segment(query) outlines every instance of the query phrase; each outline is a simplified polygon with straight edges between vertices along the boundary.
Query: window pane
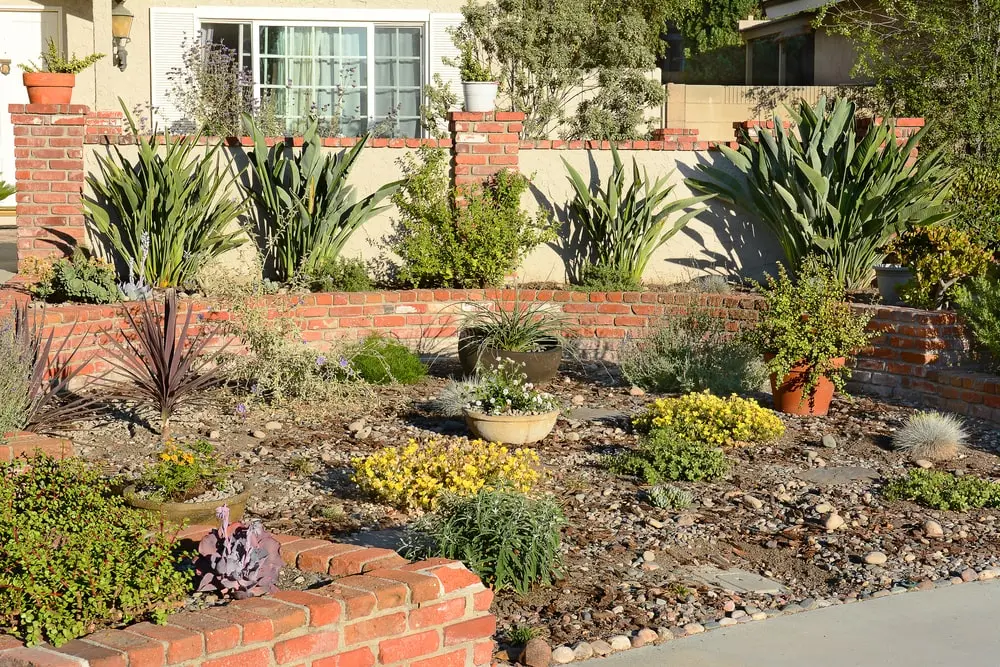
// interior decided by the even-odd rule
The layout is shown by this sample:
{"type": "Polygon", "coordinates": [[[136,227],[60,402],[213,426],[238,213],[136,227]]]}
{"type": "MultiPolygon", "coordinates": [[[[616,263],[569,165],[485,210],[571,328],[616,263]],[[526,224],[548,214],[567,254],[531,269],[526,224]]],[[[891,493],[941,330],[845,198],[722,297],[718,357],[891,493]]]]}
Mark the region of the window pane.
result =
{"type": "Polygon", "coordinates": [[[376,60],[375,67],[375,81],[377,87],[384,87],[393,86],[398,83],[395,76],[396,67],[396,63],[392,61],[382,61],[376,60]]]}
{"type": "Polygon", "coordinates": [[[310,56],[314,55],[314,49],[312,35],[312,28],[296,27],[287,28],[290,32],[291,50],[291,54],[296,55],[310,56]]]}
{"type": "Polygon", "coordinates": [[[402,117],[410,117],[419,116],[421,100],[421,90],[416,90],[399,92],[397,100],[399,107],[398,114],[402,117]]]}
{"type": "Polygon", "coordinates": [[[367,41],[365,28],[343,28],[341,31],[339,48],[337,50],[339,55],[357,58],[363,57],[367,55],[367,41]]]}
{"type": "Polygon", "coordinates": [[[402,86],[421,86],[421,62],[418,60],[412,60],[410,61],[402,61],[398,63],[398,84],[402,86]]]}
{"type": "Polygon", "coordinates": [[[272,85],[285,86],[287,81],[286,61],[282,59],[261,57],[261,83],[265,85],[272,85]]]}
{"type": "Polygon", "coordinates": [[[393,112],[395,105],[395,91],[392,89],[378,90],[375,94],[375,115],[381,118],[386,116],[393,112]]]}
{"type": "Polygon", "coordinates": [[[419,58],[421,55],[421,28],[399,28],[397,31],[397,50],[395,55],[402,57],[412,57],[419,58]]]}
{"type": "Polygon", "coordinates": [[[282,27],[270,27],[266,26],[261,28],[260,48],[262,54],[277,55],[284,55],[285,51],[286,37],[286,29],[282,27]]]}
{"type": "Polygon", "coordinates": [[[408,119],[406,120],[398,120],[396,132],[399,136],[408,137],[416,137],[420,136],[420,124],[419,119],[408,119]]]}
{"type": "Polygon", "coordinates": [[[376,29],[375,34],[375,53],[376,57],[390,57],[395,55],[395,37],[393,29],[376,29]]]}
{"type": "Polygon", "coordinates": [[[418,28],[376,27],[375,32],[376,44],[375,67],[375,106],[374,115],[380,130],[387,132],[389,136],[420,136],[419,113],[422,97],[423,72],[422,43],[422,30],[418,28]]]}

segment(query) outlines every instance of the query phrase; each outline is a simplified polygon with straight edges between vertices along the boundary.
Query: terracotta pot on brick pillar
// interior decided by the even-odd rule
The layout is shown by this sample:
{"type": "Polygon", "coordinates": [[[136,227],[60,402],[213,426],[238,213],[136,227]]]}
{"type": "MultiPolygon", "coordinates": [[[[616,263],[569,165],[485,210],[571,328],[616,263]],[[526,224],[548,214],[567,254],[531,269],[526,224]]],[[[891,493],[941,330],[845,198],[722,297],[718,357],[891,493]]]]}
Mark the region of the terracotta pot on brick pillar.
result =
{"type": "Polygon", "coordinates": [[[23,72],[23,82],[27,90],[29,102],[33,104],[70,104],[72,97],[72,92],[75,85],[75,75],[66,73],[38,72],[23,72]]]}
{"type": "MultiPolygon", "coordinates": [[[[836,387],[827,376],[820,377],[816,386],[806,395],[804,390],[810,366],[802,364],[792,368],[779,384],[776,374],[771,374],[770,379],[775,410],[788,414],[807,416],[827,416],[836,387]]],[[[833,367],[842,368],[847,360],[842,357],[831,360],[833,367]]],[[[767,360],[771,359],[774,355],[766,355],[767,360]]]]}

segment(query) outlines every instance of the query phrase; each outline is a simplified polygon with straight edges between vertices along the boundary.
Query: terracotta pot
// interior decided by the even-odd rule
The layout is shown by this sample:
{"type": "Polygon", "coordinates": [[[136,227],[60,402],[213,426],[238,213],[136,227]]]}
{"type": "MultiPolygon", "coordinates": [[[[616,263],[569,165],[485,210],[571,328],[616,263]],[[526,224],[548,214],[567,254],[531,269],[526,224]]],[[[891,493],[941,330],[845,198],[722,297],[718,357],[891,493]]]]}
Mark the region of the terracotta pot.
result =
{"type": "MultiPolygon", "coordinates": [[[[824,376],[820,378],[818,383],[809,394],[804,396],[804,389],[809,366],[803,363],[792,368],[778,386],[776,374],[771,374],[770,378],[775,409],[779,412],[796,415],[802,415],[823,416],[827,414],[836,387],[830,379],[824,376]]],[[[843,367],[847,361],[844,357],[833,359],[832,363],[835,368],[843,367]]],[[[769,360],[774,355],[768,355],[769,360]]]]}
{"type": "Polygon", "coordinates": [[[550,434],[553,429],[560,414],[558,410],[538,415],[506,415],[494,416],[468,410],[464,410],[465,420],[470,429],[479,437],[489,442],[497,442],[516,445],[529,444],[542,440],[550,434]]]}
{"type": "Polygon", "coordinates": [[[64,73],[38,72],[24,72],[23,77],[23,82],[27,90],[29,102],[33,104],[70,104],[72,97],[72,92],[75,85],[75,75],[64,73]]]}
{"type": "Polygon", "coordinates": [[[473,330],[463,330],[459,337],[459,358],[464,374],[470,376],[475,374],[477,365],[483,368],[495,368],[502,359],[511,359],[522,367],[529,383],[538,384],[550,381],[557,376],[564,350],[555,338],[543,342],[543,350],[535,352],[513,352],[484,347],[477,344],[477,333],[473,330]]]}
{"type": "Polygon", "coordinates": [[[186,521],[188,525],[215,525],[218,521],[216,510],[223,505],[227,505],[230,510],[230,522],[234,523],[242,520],[246,505],[252,491],[251,484],[245,484],[244,489],[241,493],[227,498],[197,503],[162,502],[150,500],[137,496],[134,484],[127,487],[121,492],[128,506],[153,513],[168,523],[182,524],[186,521]]]}

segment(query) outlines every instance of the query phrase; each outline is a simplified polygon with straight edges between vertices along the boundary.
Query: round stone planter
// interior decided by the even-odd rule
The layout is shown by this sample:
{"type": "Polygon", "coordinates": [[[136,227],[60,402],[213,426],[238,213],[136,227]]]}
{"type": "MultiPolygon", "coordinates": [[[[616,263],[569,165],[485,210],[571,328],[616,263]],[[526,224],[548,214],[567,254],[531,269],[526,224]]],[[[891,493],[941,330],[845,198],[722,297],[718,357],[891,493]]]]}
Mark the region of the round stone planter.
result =
{"type": "Polygon", "coordinates": [[[465,110],[469,112],[491,112],[495,110],[495,102],[498,90],[498,83],[494,82],[470,82],[462,81],[465,110]]]}
{"type": "Polygon", "coordinates": [[[884,304],[894,306],[902,304],[899,294],[899,290],[914,277],[910,268],[898,265],[876,265],[874,268],[876,275],[878,290],[884,304]]]}
{"type": "Polygon", "coordinates": [[[547,413],[535,415],[489,415],[469,410],[464,410],[466,423],[475,435],[489,442],[496,442],[515,445],[531,444],[542,440],[551,433],[560,414],[558,410],[547,413]]]}
{"type": "Polygon", "coordinates": [[[488,369],[496,367],[502,359],[510,359],[522,367],[529,383],[538,384],[550,381],[557,376],[563,353],[562,347],[556,339],[548,339],[542,343],[543,350],[535,352],[512,352],[481,346],[478,342],[475,330],[463,330],[459,336],[458,353],[463,372],[467,376],[475,375],[477,367],[488,369]]]}
{"type": "Polygon", "coordinates": [[[166,522],[178,524],[183,524],[186,520],[189,525],[213,525],[219,521],[215,511],[224,504],[230,508],[230,522],[234,523],[242,520],[248,500],[252,491],[251,485],[246,483],[242,492],[227,498],[197,503],[165,502],[150,500],[137,495],[135,485],[130,485],[121,492],[127,505],[152,513],[166,522]]]}

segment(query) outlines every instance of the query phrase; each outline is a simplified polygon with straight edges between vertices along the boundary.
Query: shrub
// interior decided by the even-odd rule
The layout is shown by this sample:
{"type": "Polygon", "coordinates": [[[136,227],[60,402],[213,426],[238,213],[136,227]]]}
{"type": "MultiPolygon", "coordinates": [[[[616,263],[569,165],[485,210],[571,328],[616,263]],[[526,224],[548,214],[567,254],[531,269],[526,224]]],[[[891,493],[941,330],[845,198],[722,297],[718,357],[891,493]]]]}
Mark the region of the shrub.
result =
{"type": "Polygon", "coordinates": [[[512,352],[536,352],[550,349],[554,346],[567,347],[569,323],[568,318],[560,312],[553,310],[545,304],[535,303],[523,304],[517,301],[512,304],[500,301],[488,302],[471,302],[464,304],[458,327],[467,336],[460,344],[474,346],[477,352],[482,348],[512,352]]]}
{"type": "Polygon", "coordinates": [[[0,433],[25,429],[42,432],[58,428],[76,420],[92,417],[99,410],[99,403],[93,396],[81,393],[70,394],[67,387],[79,377],[82,369],[89,363],[89,359],[79,359],[78,354],[82,340],[73,348],[69,343],[71,331],[56,344],[53,330],[43,335],[44,311],[33,311],[26,302],[15,308],[11,316],[0,321],[0,396],[4,397],[0,411],[0,433]]]}
{"type": "Polygon", "coordinates": [[[669,427],[659,427],[654,429],[640,441],[639,447],[635,450],[611,457],[607,461],[609,469],[615,473],[636,476],[648,484],[657,484],[663,481],[699,481],[717,479],[729,471],[729,463],[723,451],[715,446],[685,438],[669,427]]]}
{"type": "Polygon", "coordinates": [[[49,642],[57,646],[88,633],[96,626],[160,619],[187,596],[191,589],[190,575],[178,569],[179,555],[174,553],[173,539],[155,528],[146,515],[126,507],[122,498],[110,490],[108,481],[76,460],[59,462],[40,454],[26,461],[0,464],[0,567],[0,628],[32,644],[49,642]]]}
{"type": "Polygon", "coordinates": [[[979,356],[984,357],[988,364],[995,367],[1000,360],[1000,281],[994,278],[980,277],[972,279],[967,285],[959,285],[954,292],[954,302],[964,322],[969,328],[978,349],[979,356]]]}
{"type": "Polygon", "coordinates": [[[579,273],[579,288],[588,291],[635,291],[641,289],[641,281],[636,281],[629,270],[620,267],[597,264],[590,260],[581,262],[579,273]]]}
{"type": "Polygon", "coordinates": [[[412,526],[406,551],[410,558],[438,557],[461,560],[495,591],[510,589],[522,594],[528,593],[536,584],[549,585],[560,575],[560,532],[566,521],[558,503],[546,498],[536,499],[508,489],[481,489],[470,497],[444,496],[435,511],[420,518],[412,526]]]}
{"type": "Polygon", "coordinates": [[[555,225],[543,211],[533,218],[520,208],[521,195],[528,189],[528,179],[516,173],[504,170],[491,178],[481,187],[465,187],[459,192],[452,188],[448,174],[448,155],[440,150],[422,148],[416,158],[406,155],[398,160],[405,177],[402,187],[392,198],[400,214],[395,221],[394,237],[388,242],[388,248],[400,261],[395,278],[402,284],[414,287],[484,287],[501,285],[506,275],[515,270],[529,251],[539,244],[555,238],[555,225]],[[458,205],[457,198],[464,199],[463,205],[458,205]]]}
{"type": "Polygon", "coordinates": [[[310,289],[315,292],[329,292],[333,291],[348,292],[362,292],[374,290],[375,286],[363,261],[357,258],[346,258],[338,257],[332,260],[324,260],[317,263],[305,277],[310,289]]]}
{"type": "Polygon", "coordinates": [[[956,210],[956,217],[950,225],[967,233],[972,243],[987,249],[995,256],[1000,250],[1000,165],[986,165],[978,163],[972,163],[964,166],[952,189],[949,200],[949,205],[956,210]]]}
{"type": "Polygon", "coordinates": [[[512,451],[500,444],[462,438],[453,440],[433,439],[421,442],[411,439],[406,446],[384,448],[367,457],[353,459],[354,472],[353,479],[361,488],[383,502],[402,508],[433,509],[442,492],[467,495],[504,485],[528,493],[540,476],[535,468],[539,462],[538,455],[531,449],[516,449],[512,451]]]}
{"type": "Polygon", "coordinates": [[[558,409],[558,400],[550,394],[537,390],[528,380],[520,365],[509,359],[502,359],[495,367],[481,371],[476,378],[472,391],[474,400],[466,407],[477,412],[488,415],[526,415],[547,413],[558,409]]]}
{"type": "Polygon", "coordinates": [[[200,128],[209,136],[224,137],[236,137],[244,135],[243,114],[249,114],[268,136],[275,136],[286,130],[276,117],[274,103],[265,90],[259,100],[255,95],[252,72],[242,66],[237,50],[198,37],[183,44],[181,55],[183,66],[166,72],[170,85],[168,95],[185,119],[169,130],[176,132],[193,132],[200,128]]]}
{"type": "Polygon", "coordinates": [[[934,509],[961,511],[972,509],[1000,507],[1000,484],[970,475],[958,477],[948,472],[919,469],[911,469],[905,477],[893,480],[884,489],[885,497],[890,500],[911,500],[934,509]]]}
{"type": "Polygon", "coordinates": [[[890,247],[899,256],[901,263],[911,269],[915,277],[900,289],[900,296],[907,304],[917,308],[936,309],[948,305],[952,298],[954,288],[967,279],[985,275],[992,262],[992,257],[989,252],[973,243],[967,233],[946,227],[930,227],[910,231],[898,238],[890,247]]]}
{"type": "Polygon", "coordinates": [[[87,256],[79,246],[74,249],[72,257],[59,259],[54,262],[40,261],[33,268],[31,278],[36,281],[30,287],[31,293],[38,298],[50,303],[77,302],[81,303],[108,304],[119,301],[120,295],[113,266],[96,258],[87,256]]]}
{"type": "Polygon", "coordinates": [[[653,330],[649,338],[627,340],[619,351],[619,365],[627,381],[646,390],[662,393],[677,393],[707,390],[719,395],[758,390],[766,377],[763,361],[745,336],[727,333],[721,321],[705,312],[699,312],[689,316],[672,316],[665,319],[662,325],[653,330]]]}
{"type": "Polygon", "coordinates": [[[804,398],[810,394],[823,376],[829,378],[838,390],[842,390],[851,372],[847,366],[835,366],[834,360],[842,357],[849,358],[866,345],[873,335],[866,328],[871,316],[856,312],[846,301],[846,291],[831,269],[811,259],[801,267],[798,279],[793,281],[782,266],[778,265],[778,278],[768,277],[766,288],[758,285],[767,307],[760,312],[758,326],[748,334],[761,353],[774,356],[766,361],[768,370],[780,379],[785,378],[793,367],[805,365],[807,369],[802,390],[804,398]]]}
{"type": "Polygon", "coordinates": [[[734,395],[728,398],[720,398],[707,392],[691,393],[681,397],[657,399],[633,420],[636,427],[647,432],[658,429],[672,429],[679,437],[716,446],[768,442],[780,438],[784,433],[785,428],[781,419],[772,411],[762,407],[754,400],[741,398],[734,395]]]}
{"type": "Polygon", "coordinates": [[[48,38],[46,49],[40,56],[42,65],[37,65],[33,62],[19,65],[20,69],[27,73],[42,72],[76,74],[80,73],[104,57],[103,53],[95,53],[79,59],[74,53],[68,57],[61,52],[53,39],[48,38]]]}
{"type": "Polygon", "coordinates": [[[358,345],[348,350],[350,365],[359,378],[369,383],[381,385],[393,383],[406,385],[418,382],[426,375],[427,368],[417,354],[394,339],[377,334],[371,334],[358,345]]]}
{"type": "Polygon", "coordinates": [[[589,180],[583,178],[579,172],[563,159],[576,195],[569,208],[571,223],[581,228],[584,249],[581,253],[583,261],[611,274],[626,277],[632,285],[640,285],[646,267],[654,252],[676,234],[694,217],[706,208],[700,207],[687,211],[667,227],[668,218],[714,196],[706,195],[668,201],[676,186],[670,183],[672,173],[659,176],[653,182],[644,168],[641,173],[637,161],[633,158],[631,181],[626,189],[626,170],[617,149],[612,145],[613,167],[606,184],[592,194],[589,180]]]}
{"type": "Polygon", "coordinates": [[[346,381],[353,379],[353,372],[349,360],[344,357],[329,357],[306,345],[291,317],[267,320],[265,312],[241,300],[231,305],[235,318],[229,327],[247,349],[247,354],[226,354],[225,362],[229,378],[250,391],[253,396],[279,402],[291,399],[326,399],[343,389],[346,381]]]}
{"type": "Polygon", "coordinates": [[[218,460],[214,445],[204,440],[199,440],[192,443],[167,442],[157,457],[156,463],[143,471],[136,483],[138,492],[146,492],[150,498],[160,501],[183,502],[210,490],[219,488],[225,481],[229,469],[218,460]]]}
{"type": "Polygon", "coordinates": [[[943,222],[955,216],[944,204],[955,172],[943,166],[940,151],[922,152],[912,165],[909,158],[926,134],[926,127],[899,146],[891,124],[874,124],[860,140],[855,126],[856,104],[838,98],[829,112],[825,97],[813,107],[803,101],[797,107],[796,130],[786,130],[778,117],[773,131],[759,128],[757,139],[743,134],[738,152],[721,145],[722,152],[743,176],[735,179],[724,167],[700,166],[706,178],[689,179],[691,186],[739,207],[767,225],[778,238],[789,267],[797,271],[807,256],[815,255],[848,290],[861,290],[870,286],[873,266],[885,258],[887,241],[910,228],[943,222]]]}
{"type": "Polygon", "coordinates": [[[111,336],[111,363],[129,383],[123,395],[153,404],[159,411],[161,439],[165,442],[170,438],[169,421],[178,405],[198,401],[200,392],[217,382],[221,368],[217,365],[218,355],[206,355],[206,347],[220,331],[220,327],[203,327],[191,334],[193,311],[189,308],[182,322],[178,317],[177,292],[172,289],[166,292],[162,307],[151,299],[140,302],[138,316],[128,309],[122,311],[128,326],[121,332],[120,340],[111,336]]]}
{"type": "Polygon", "coordinates": [[[961,420],[953,415],[947,415],[935,412],[924,412],[910,416],[902,428],[893,435],[892,442],[895,449],[905,452],[914,460],[946,461],[956,458],[963,449],[967,436],[961,420]]]}
{"type": "Polygon", "coordinates": [[[646,495],[650,503],[655,507],[663,509],[681,510],[685,509],[691,505],[694,499],[693,495],[689,492],[678,487],[670,485],[656,485],[647,490],[646,495]]]}
{"type": "Polygon", "coordinates": [[[251,234],[256,237],[265,257],[268,271],[279,280],[288,281],[299,275],[311,276],[336,260],[351,235],[362,225],[385,209],[378,204],[397,190],[398,182],[384,184],[371,194],[359,199],[347,181],[367,141],[367,136],[361,138],[354,147],[339,153],[324,153],[315,121],[304,133],[301,147],[297,151],[290,142],[280,141],[268,148],[266,134],[247,116],[246,121],[253,139],[253,149],[248,156],[250,165],[239,182],[246,196],[254,205],[251,234]]]}
{"type": "MultiPolygon", "coordinates": [[[[177,287],[189,284],[208,261],[244,243],[242,233],[233,227],[244,210],[244,202],[227,198],[235,176],[219,166],[221,143],[214,143],[202,154],[201,135],[176,138],[164,131],[161,144],[158,137],[138,136],[138,155],[134,161],[126,156],[118,146],[112,146],[110,156],[97,152],[98,173],[87,175],[87,182],[94,195],[84,199],[84,207],[103,241],[113,253],[119,270],[141,277],[145,283],[158,287],[177,287]]],[[[133,133],[137,133],[134,118],[124,111],[133,133]]]]}

